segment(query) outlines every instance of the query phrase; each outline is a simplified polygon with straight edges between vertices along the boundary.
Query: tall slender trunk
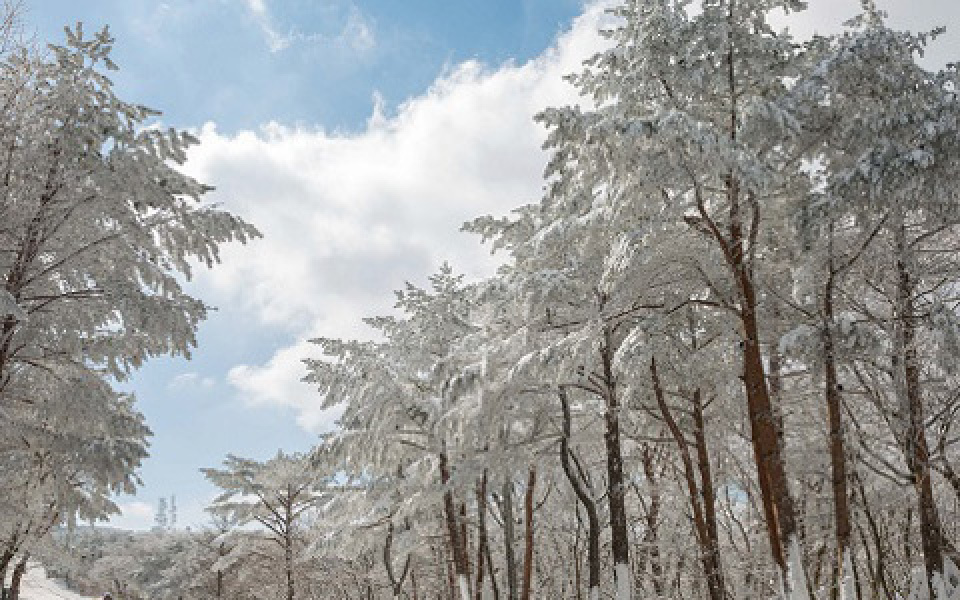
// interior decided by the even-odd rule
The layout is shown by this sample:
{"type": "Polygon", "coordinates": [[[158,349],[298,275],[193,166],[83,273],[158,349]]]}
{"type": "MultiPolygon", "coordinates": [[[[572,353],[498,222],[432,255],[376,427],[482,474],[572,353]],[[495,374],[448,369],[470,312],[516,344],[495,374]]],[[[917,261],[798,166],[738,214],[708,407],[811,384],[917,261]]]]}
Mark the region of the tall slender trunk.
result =
{"type": "Polygon", "coordinates": [[[469,552],[470,542],[468,527],[467,511],[465,502],[461,502],[459,512],[459,521],[461,533],[460,542],[463,548],[463,553],[466,559],[465,562],[465,573],[469,581],[471,574],[471,568],[469,552]]]}
{"type": "Polygon", "coordinates": [[[650,497],[649,507],[645,515],[646,525],[643,541],[644,552],[649,558],[651,575],[654,591],[658,596],[662,596],[665,592],[664,569],[659,544],[659,519],[662,502],[659,489],[659,484],[654,465],[653,452],[649,445],[644,445],[642,456],[642,465],[645,476],[650,487],[649,493],[650,497]]]}
{"type": "Polygon", "coordinates": [[[713,482],[703,412],[703,404],[700,388],[694,390],[693,401],[694,434],[697,453],[697,461],[701,483],[700,488],[707,539],[704,549],[706,554],[707,578],[708,585],[714,598],[722,599],[726,597],[726,588],[722,565],[720,558],[720,545],[717,521],[715,488],[713,482]]]}
{"type": "Polygon", "coordinates": [[[394,526],[392,520],[388,525],[387,533],[382,554],[382,557],[388,579],[391,586],[393,597],[399,599],[402,595],[402,588],[405,580],[410,570],[412,555],[408,553],[404,563],[403,569],[399,577],[396,574],[393,567],[393,562],[392,551],[394,535],[394,526]]]}
{"type": "Polygon", "coordinates": [[[483,592],[484,569],[485,569],[484,559],[488,544],[486,524],[486,500],[487,472],[485,468],[482,477],[478,480],[476,490],[478,522],[478,532],[477,555],[476,563],[477,565],[475,587],[475,600],[482,600],[483,592]]]}
{"type": "Polygon", "coordinates": [[[715,501],[703,428],[702,402],[699,388],[694,395],[693,409],[695,426],[699,431],[697,438],[697,450],[701,482],[699,486],[696,480],[697,474],[690,452],[688,442],[666,402],[665,396],[657,368],[655,358],[651,358],[650,367],[651,379],[656,399],[662,415],[677,445],[683,465],[689,500],[693,514],[695,531],[700,553],[701,562],[708,585],[708,590],[711,600],[724,600],[726,595],[719,556],[718,538],[715,513],[715,501]],[[706,516],[708,500],[711,517],[706,516]]]}
{"type": "MultiPolygon", "coordinates": [[[[737,291],[742,334],[743,377],[757,474],[772,556],[780,570],[785,589],[790,590],[785,546],[794,543],[797,530],[796,511],[789,488],[785,465],[775,412],[771,403],[761,351],[757,311],[758,304],[750,253],[754,252],[760,220],[760,207],[748,193],[744,199],[736,169],[731,169],[725,181],[729,215],[727,235],[722,233],[714,220],[710,219],[703,199],[698,199],[698,211],[708,220],[715,238],[723,252],[737,291]],[[746,223],[747,214],[752,220],[746,223]]],[[[727,79],[729,98],[729,136],[731,144],[739,144],[738,134],[740,121],[738,99],[741,95],[738,85],[735,41],[733,37],[735,18],[735,1],[727,2],[727,79]]]]}
{"type": "MultiPolygon", "coordinates": [[[[457,589],[461,600],[471,600],[468,564],[468,558],[452,490],[448,489],[443,493],[444,510],[453,561],[457,589]]],[[[445,453],[441,452],[439,456],[441,477],[441,481],[445,487],[449,483],[450,475],[448,460],[445,453]]]]}
{"type": "Polygon", "coordinates": [[[516,557],[514,544],[515,534],[515,520],[513,508],[513,481],[507,473],[502,488],[502,500],[501,509],[504,527],[504,554],[506,566],[506,573],[507,583],[506,587],[508,600],[519,600],[519,594],[516,557]]]}
{"type": "Polygon", "coordinates": [[[746,272],[746,265],[740,265],[741,313],[744,336],[743,345],[744,380],[751,431],[751,436],[761,497],[773,557],[785,577],[787,572],[785,546],[794,541],[797,531],[794,502],[790,493],[777,423],[765,379],[765,373],[760,349],[758,325],[756,316],[757,304],[753,281],[746,272]]]}
{"type": "Polygon", "coordinates": [[[625,491],[619,417],[620,409],[617,382],[613,372],[613,337],[611,329],[608,325],[604,330],[604,339],[601,348],[601,357],[606,396],[605,424],[606,428],[604,436],[607,462],[608,492],[608,501],[612,539],[611,540],[616,592],[616,600],[632,600],[632,581],[629,556],[629,538],[625,504],[625,491]]]}
{"type": "MultiPolygon", "coordinates": [[[[570,440],[572,425],[572,418],[566,388],[561,387],[558,392],[562,410],[562,433],[560,451],[560,457],[563,470],[580,503],[584,508],[587,515],[588,579],[588,597],[592,600],[599,597],[600,577],[600,525],[596,502],[588,485],[579,472],[575,470],[571,456],[570,440]]],[[[579,559],[576,566],[579,568],[579,559]]],[[[577,588],[579,594],[579,584],[577,588]]]]}
{"type": "Polygon", "coordinates": [[[29,554],[25,554],[15,566],[12,574],[10,590],[9,596],[9,600],[19,600],[22,579],[27,569],[27,562],[29,558],[29,554]]]}
{"type": "Polygon", "coordinates": [[[284,539],[284,550],[286,581],[286,600],[294,600],[295,595],[293,563],[292,533],[288,529],[284,539]]]}
{"type": "Polygon", "coordinates": [[[530,466],[524,500],[525,539],[523,572],[521,600],[531,600],[534,551],[534,502],[536,478],[536,466],[530,466]]]}
{"type": "MultiPolygon", "coordinates": [[[[222,598],[224,589],[224,574],[222,569],[218,569],[216,573],[216,598],[222,598]]],[[[218,556],[221,558],[226,555],[226,548],[224,543],[221,543],[218,547],[218,556]]]]}
{"type": "Polygon", "coordinates": [[[918,499],[921,542],[924,555],[925,570],[931,597],[933,593],[933,577],[935,573],[942,573],[945,542],[932,488],[929,448],[926,436],[923,405],[920,387],[920,374],[916,343],[917,328],[913,296],[915,285],[909,270],[905,226],[901,220],[896,226],[896,294],[897,362],[898,376],[902,378],[901,391],[901,417],[905,416],[904,447],[906,461],[918,499]]]}
{"type": "MultiPolygon", "coordinates": [[[[836,552],[833,572],[839,574],[844,581],[851,576],[847,568],[852,528],[849,501],[848,482],[841,407],[842,401],[837,371],[835,339],[833,334],[834,318],[834,298],[836,279],[833,257],[833,233],[831,228],[828,241],[829,249],[828,272],[823,291],[823,311],[822,336],[824,363],[824,396],[827,404],[828,422],[828,441],[831,467],[836,545],[836,552]]],[[[838,598],[842,583],[836,580],[831,588],[831,598],[838,598]]]]}

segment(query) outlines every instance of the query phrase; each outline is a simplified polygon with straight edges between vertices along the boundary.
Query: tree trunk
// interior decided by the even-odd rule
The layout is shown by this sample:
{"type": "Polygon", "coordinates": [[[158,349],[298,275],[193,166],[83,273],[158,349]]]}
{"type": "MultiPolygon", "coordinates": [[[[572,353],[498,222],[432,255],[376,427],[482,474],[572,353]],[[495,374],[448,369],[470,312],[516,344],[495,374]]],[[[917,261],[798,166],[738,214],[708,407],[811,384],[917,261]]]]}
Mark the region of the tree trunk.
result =
{"type": "MultiPolygon", "coordinates": [[[[471,600],[468,561],[467,553],[452,491],[448,487],[443,494],[444,509],[448,532],[458,593],[461,600],[471,600]]],[[[450,476],[449,467],[445,453],[440,453],[440,459],[441,481],[445,486],[449,484],[450,476]]]]}
{"type": "Polygon", "coordinates": [[[703,550],[707,557],[705,564],[707,571],[707,580],[712,598],[724,599],[727,595],[720,553],[720,545],[717,521],[715,488],[713,483],[703,413],[701,389],[694,390],[693,401],[694,433],[697,452],[697,460],[701,483],[700,489],[707,540],[703,550]]]}
{"type": "Polygon", "coordinates": [[[612,369],[613,345],[611,328],[607,326],[604,330],[604,340],[601,349],[601,356],[606,395],[605,425],[606,429],[604,434],[607,461],[608,491],[608,501],[612,539],[611,540],[616,592],[615,600],[632,600],[632,581],[629,557],[629,538],[625,504],[625,491],[619,421],[619,404],[617,383],[612,369]]]}
{"type": "Polygon", "coordinates": [[[11,581],[9,600],[19,600],[20,596],[20,591],[22,579],[27,569],[27,562],[29,558],[29,555],[24,555],[16,565],[13,571],[11,581]]]}
{"type": "Polygon", "coordinates": [[[465,573],[469,582],[471,575],[471,565],[469,560],[470,554],[470,541],[468,527],[467,511],[465,502],[461,502],[459,512],[459,521],[461,533],[460,542],[463,548],[463,553],[465,557],[465,573]]]}
{"type": "Polygon", "coordinates": [[[393,597],[399,599],[402,595],[402,590],[403,584],[410,570],[411,560],[411,554],[407,554],[402,573],[397,577],[393,569],[392,552],[392,547],[394,535],[394,527],[392,521],[388,525],[387,533],[384,545],[382,556],[388,580],[391,586],[393,597]]]}
{"type": "Polygon", "coordinates": [[[519,592],[514,542],[515,534],[514,528],[515,524],[513,506],[513,482],[507,473],[502,488],[502,504],[501,509],[504,526],[504,553],[506,566],[507,590],[508,600],[519,600],[519,592]]]}
{"type": "Polygon", "coordinates": [[[703,431],[702,403],[699,388],[694,394],[693,410],[695,426],[699,431],[697,438],[697,445],[699,468],[702,481],[699,486],[696,480],[697,475],[686,438],[676,421],[666,401],[656,364],[655,358],[651,358],[650,368],[651,378],[655,396],[662,415],[678,447],[684,471],[702,565],[707,582],[710,600],[724,600],[726,595],[718,551],[718,539],[715,515],[715,504],[705,439],[703,431]],[[705,514],[707,500],[711,503],[712,523],[708,523],[708,518],[705,514]]]}
{"type": "Polygon", "coordinates": [[[410,578],[411,580],[411,584],[412,600],[418,600],[418,588],[415,574],[415,570],[411,570],[410,578]]]}
{"type": "Polygon", "coordinates": [[[848,482],[841,407],[842,401],[837,372],[835,343],[833,334],[835,273],[832,254],[832,230],[829,239],[830,254],[827,279],[824,287],[822,336],[824,356],[824,390],[828,416],[828,441],[831,464],[832,485],[836,544],[836,552],[833,572],[839,574],[840,581],[834,580],[831,595],[834,598],[838,597],[840,588],[851,574],[847,572],[847,561],[849,557],[852,527],[849,503],[848,482]]]}
{"type": "Polygon", "coordinates": [[[642,463],[644,474],[650,486],[650,504],[645,516],[646,526],[643,541],[645,555],[649,557],[651,576],[654,592],[661,597],[665,592],[664,569],[659,544],[659,517],[662,503],[657,478],[654,466],[653,452],[649,445],[645,444],[643,448],[642,463]]]}
{"type": "Polygon", "coordinates": [[[486,511],[486,497],[487,471],[485,469],[480,480],[477,483],[476,495],[477,499],[478,529],[477,557],[476,562],[477,566],[475,588],[475,600],[482,600],[483,592],[484,568],[485,568],[484,559],[487,548],[486,511]]]}
{"type": "MultiPolygon", "coordinates": [[[[769,393],[761,351],[757,312],[757,296],[750,257],[745,254],[756,246],[760,215],[759,208],[746,209],[737,171],[732,169],[726,177],[725,186],[729,205],[728,232],[724,235],[714,220],[710,218],[702,197],[697,200],[699,213],[708,223],[729,267],[740,305],[739,310],[742,334],[743,377],[758,481],[773,559],[779,567],[785,590],[790,589],[785,548],[794,542],[797,528],[794,503],[790,493],[778,430],[778,426],[769,393]],[[743,234],[746,214],[752,214],[752,221],[746,224],[747,235],[743,234]]],[[[728,53],[726,62],[729,91],[729,136],[732,143],[737,143],[739,112],[735,54],[736,50],[732,36],[734,21],[734,2],[727,3],[728,17],[728,53]]]]}
{"type": "MultiPolygon", "coordinates": [[[[222,598],[224,590],[223,588],[224,576],[222,569],[218,569],[216,573],[216,598],[222,598]]],[[[218,556],[221,558],[226,555],[226,548],[224,543],[221,543],[218,547],[218,556]]]]}
{"type": "Polygon", "coordinates": [[[14,549],[8,546],[0,556],[0,588],[2,588],[6,580],[6,574],[10,564],[15,555],[14,549]]]}
{"type": "Polygon", "coordinates": [[[530,466],[524,501],[525,533],[524,560],[521,600],[531,600],[534,550],[534,501],[536,478],[536,466],[530,466]]]}
{"type": "Polygon", "coordinates": [[[797,531],[794,504],[789,489],[776,420],[766,383],[766,378],[760,349],[758,325],[756,318],[756,296],[752,280],[746,271],[746,266],[741,264],[739,280],[742,304],[741,310],[744,335],[743,344],[744,381],[758,481],[772,555],[784,578],[788,575],[785,548],[793,542],[797,531]]]}
{"type": "Polygon", "coordinates": [[[916,319],[913,301],[914,289],[907,262],[907,249],[905,227],[901,220],[896,226],[896,255],[897,295],[896,325],[898,332],[896,343],[898,376],[902,377],[901,392],[901,411],[906,413],[906,425],[903,437],[906,461],[918,499],[921,541],[929,590],[932,598],[933,592],[933,575],[942,573],[945,542],[932,488],[931,473],[920,384],[920,375],[916,344],[916,319]]]}
{"type": "Polygon", "coordinates": [[[294,584],[292,536],[291,532],[287,531],[284,540],[284,560],[286,579],[286,600],[294,600],[295,595],[294,584]]]}
{"type": "MultiPolygon", "coordinates": [[[[588,599],[593,600],[599,597],[600,575],[600,525],[596,502],[588,485],[579,472],[575,471],[571,456],[570,440],[572,425],[572,420],[566,388],[561,387],[558,392],[562,410],[562,433],[560,451],[561,466],[579,501],[583,506],[587,515],[588,581],[588,599]]],[[[577,588],[579,594],[579,584],[577,588]]]]}

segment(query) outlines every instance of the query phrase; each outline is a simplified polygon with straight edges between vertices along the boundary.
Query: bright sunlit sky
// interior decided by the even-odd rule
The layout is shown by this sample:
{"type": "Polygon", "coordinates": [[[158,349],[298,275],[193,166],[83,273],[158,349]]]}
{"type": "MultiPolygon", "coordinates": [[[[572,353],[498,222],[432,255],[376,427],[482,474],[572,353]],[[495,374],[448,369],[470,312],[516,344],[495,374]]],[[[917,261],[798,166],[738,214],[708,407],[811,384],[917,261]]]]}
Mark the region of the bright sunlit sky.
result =
{"type": "MultiPolygon", "coordinates": [[[[207,521],[202,509],[216,494],[197,469],[218,464],[228,452],[263,459],[278,451],[307,451],[320,433],[334,427],[335,415],[319,409],[319,396],[299,380],[304,374],[301,358],[317,354],[306,340],[313,336],[368,337],[360,318],[389,311],[395,290],[407,280],[421,282],[445,260],[472,277],[489,273],[494,263],[475,238],[457,232],[461,222],[481,214],[499,214],[540,197],[543,130],[531,120],[540,108],[578,101],[561,77],[603,45],[595,30],[604,17],[597,3],[567,0],[25,0],[25,22],[42,42],[63,40],[62,26],[82,21],[89,31],[107,24],[116,38],[114,58],[121,70],[111,76],[121,97],[163,110],[162,124],[195,130],[203,142],[191,152],[185,171],[218,189],[209,197],[256,224],[266,236],[246,247],[226,247],[220,268],[198,271],[188,290],[219,308],[201,328],[193,360],[161,359],[143,368],[130,383],[155,435],[141,474],[145,484],[137,496],[118,499],[124,514],[111,522],[119,527],[150,528],[158,497],[177,495],[180,526],[201,526],[207,521]]],[[[878,0],[895,25],[914,29],[949,28],[924,59],[932,69],[960,59],[960,3],[956,0],[878,0]]],[[[833,31],[858,11],[858,0],[809,0],[810,11],[782,22],[802,34],[833,31]]]]}

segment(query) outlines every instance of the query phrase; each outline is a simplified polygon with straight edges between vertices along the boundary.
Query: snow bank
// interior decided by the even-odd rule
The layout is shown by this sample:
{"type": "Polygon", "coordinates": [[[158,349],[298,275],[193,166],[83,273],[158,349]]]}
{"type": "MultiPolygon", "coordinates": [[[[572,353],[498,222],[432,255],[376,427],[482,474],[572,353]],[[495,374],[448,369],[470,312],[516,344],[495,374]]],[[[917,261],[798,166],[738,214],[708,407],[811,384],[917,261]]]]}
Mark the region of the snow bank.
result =
{"type": "Polygon", "coordinates": [[[96,597],[82,596],[67,590],[56,582],[48,578],[42,566],[33,564],[27,571],[22,582],[20,600],[89,600],[96,597]]]}

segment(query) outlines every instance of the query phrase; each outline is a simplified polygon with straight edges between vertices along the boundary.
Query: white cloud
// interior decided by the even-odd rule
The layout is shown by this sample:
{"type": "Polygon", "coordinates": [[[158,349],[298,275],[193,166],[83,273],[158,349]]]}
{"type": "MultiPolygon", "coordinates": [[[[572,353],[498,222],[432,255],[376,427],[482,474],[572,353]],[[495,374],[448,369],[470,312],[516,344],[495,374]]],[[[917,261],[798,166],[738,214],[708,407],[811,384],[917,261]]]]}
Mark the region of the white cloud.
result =
{"type": "MultiPolygon", "coordinates": [[[[199,275],[204,297],[263,327],[280,328],[296,340],[262,364],[238,365],[229,372],[228,380],[248,402],[292,407],[303,427],[315,431],[330,427],[333,415],[320,409],[315,392],[299,381],[304,373],[301,359],[316,352],[305,340],[312,336],[367,337],[361,318],[391,311],[393,292],[407,279],[421,281],[445,259],[472,278],[491,273],[493,260],[473,237],[457,232],[463,221],[481,214],[505,214],[514,207],[540,198],[545,155],[540,148],[545,133],[531,118],[543,107],[582,102],[561,76],[580,70],[581,62],[605,44],[596,32],[599,24],[609,24],[599,4],[592,4],[541,58],[522,64],[507,64],[492,70],[472,61],[457,65],[440,77],[426,93],[410,100],[388,116],[379,100],[364,132],[350,134],[269,123],[257,131],[224,136],[210,123],[200,130],[201,145],[191,152],[188,170],[201,180],[218,186],[216,197],[260,227],[266,237],[246,247],[226,248],[223,266],[199,275]]],[[[838,21],[849,16],[820,3],[797,23],[800,32],[836,30],[838,21]]]]}
{"type": "Polygon", "coordinates": [[[211,389],[216,383],[215,379],[192,372],[177,375],[172,378],[168,384],[168,388],[173,390],[196,389],[211,389]]]}
{"type": "Polygon", "coordinates": [[[312,336],[367,337],[361,318],[390,311],[394,298],[392,292],[408,280],[421,281],[445,259],[473,278],[491,273],[494,261],[474,237],[458,232],[462,222],[482,214],[505,214],[514,207],[540,198],[545,155],[540,149],[545,131],[532,118],[543,107],[577,101],[572,88],[562,80],[602,43],[596,31],[602,12],[592,8],[541,58],[521,65],[507,64],[493,71],[473,61],[458,65],[438,79],[427,93],[408,101],[389,116],[378,107],[362,133],[348,134],[270,124],[257,131],[224,136],[210,123],[200,129],[201,144],[191,152],[187,169],[201,180],[217,186],[215,198],[258,225],[266,237],[247,246],[225,249],[223,266],[198,274],[203,298],[254,320],[259,325],[283,329],[298,342],[275,353],[265,364],[236,366],[227,379],[249,401],[290,407],[297,411],[299,424],[312,431],[329,428],[335,416],[319,409],[317,393],[299,381],[305,372],[300,360],[316,352],[305,340],[312,336]]]}
{"type": "Polygon", "coordinates": [[[321,397],[311,386],[301,381],[304,374],[302,359],[314,352],[311,344],[304,340],[278,351],[265,365],[259,366],[239,365],[230,370],[227,377],[229,383],[239,389],[246,400],[253,404],[269,404],[293,409],[297,415],[297,423],[307,431],[318,432],[332,431],[341,412],[338,408],[324,409],[320,406],[321,397]]]}
{"type": "Polygon", "coordinates": [[[284,33],[278,27],[273,16],[264,0],[244,0],[248,11],[263,34],[269,50],[274,53],[289,49],[293,44],[304,43],[321,46],[328,50],[348,51],[354,55],[362,55],[372,50],[377,45],[372,21],[358,8],[351,4],[344,24],[339,33],[332,35],[316,33],[305,33],[296,28],[291,28],[284,33]]]}

